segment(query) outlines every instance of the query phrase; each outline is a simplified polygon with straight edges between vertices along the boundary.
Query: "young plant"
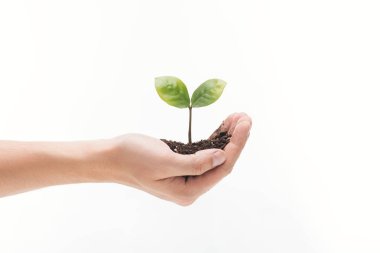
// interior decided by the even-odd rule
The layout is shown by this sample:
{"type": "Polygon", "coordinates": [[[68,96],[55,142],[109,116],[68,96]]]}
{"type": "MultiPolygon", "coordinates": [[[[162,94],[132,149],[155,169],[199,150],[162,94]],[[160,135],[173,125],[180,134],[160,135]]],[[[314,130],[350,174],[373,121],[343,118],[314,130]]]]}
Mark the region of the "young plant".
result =
{"type": "Polygon", "coordinates": [[[157,92],[161,99],[165,101],[169,105],[179,108],[188,108],[189,110],[188,144],[192,143],[191,129],[192,123],[192,108],[208,106],[218,100],[222,93],[226,84],[226,82],[220,79],[210,79],[201,84],[193,93],[190,100],[190,97],[186,85],[178,78],[171,76],[163,76],[155,78],[155,87],[157,92]]]}

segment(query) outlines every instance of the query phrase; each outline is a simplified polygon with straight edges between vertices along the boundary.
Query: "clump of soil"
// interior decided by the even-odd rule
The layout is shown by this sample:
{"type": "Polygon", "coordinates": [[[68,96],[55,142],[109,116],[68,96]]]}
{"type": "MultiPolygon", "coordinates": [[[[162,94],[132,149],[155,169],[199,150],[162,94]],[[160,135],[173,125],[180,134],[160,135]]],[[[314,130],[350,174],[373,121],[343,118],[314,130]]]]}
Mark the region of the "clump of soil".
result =
{"type": "Polygon", "coordinates": [[[181,154],[193,154],[200,150],[216,148],[217,149],[222,149],[222,151],[229,142],[231,137],[231,135],[226,132],[218,132],[213,135],[211,139],[203,140],[189,144],[189,143],[185,144],[181,142],[167,140],[165,139],[160,139],[164,142],[169,146],[172,151],[181,154]]]}

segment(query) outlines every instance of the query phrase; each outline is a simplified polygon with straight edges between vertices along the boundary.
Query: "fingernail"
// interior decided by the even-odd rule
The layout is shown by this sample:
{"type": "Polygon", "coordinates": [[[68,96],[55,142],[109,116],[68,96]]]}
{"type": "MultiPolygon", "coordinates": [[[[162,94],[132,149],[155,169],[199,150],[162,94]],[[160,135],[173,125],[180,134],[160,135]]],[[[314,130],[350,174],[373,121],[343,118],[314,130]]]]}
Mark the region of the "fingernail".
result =
{"type": "Polygon", "coordinates": [[[221,151],[216,151],[213,155],[213,167],[216,167],[224,163],[226,159],[226,158],[223,152],[221,151]]]}

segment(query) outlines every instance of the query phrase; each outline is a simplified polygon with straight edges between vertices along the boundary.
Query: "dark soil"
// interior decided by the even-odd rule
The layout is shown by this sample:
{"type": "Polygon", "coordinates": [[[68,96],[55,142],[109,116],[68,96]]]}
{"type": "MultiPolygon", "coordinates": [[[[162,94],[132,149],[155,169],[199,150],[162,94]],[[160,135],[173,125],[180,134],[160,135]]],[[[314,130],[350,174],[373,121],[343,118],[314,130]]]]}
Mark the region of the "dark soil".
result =
{"type": "Polygon", "coordinates": [[[199,142],[194,142],[190,144],[185,144],[181,142],[173,141],[162,139],[161,140],[167,144],[173,152],[175,152],[181,154],[193,154],[200,150],[216,148],[217,149],[224,149],[225,147],[229,142],[231,137],[227,132],[218,132],[220,133],[213,134],[212,139],[197,141],[199,142]]]}
{"type": "MultiPolygon", "coordinates": [[[[220,131],[221,127],[220,127],[211,135],[210,139],[198,141],[199,142],[194,142],[190,144],[189,143],[185,144],[181,142],[167,140],[165,139],[160,139],[164,142],[169,146],[172,151],[177,153],[186,155],[189,154],[193,154],[200,150],[216,148],[217,149],[222,149],[222,151],[229,142],[231,137],[231,135],[226,132],[222,132],[220,131]]],[[[185,184],[191,176],[190,176],[183,176],[185,184]]]]}

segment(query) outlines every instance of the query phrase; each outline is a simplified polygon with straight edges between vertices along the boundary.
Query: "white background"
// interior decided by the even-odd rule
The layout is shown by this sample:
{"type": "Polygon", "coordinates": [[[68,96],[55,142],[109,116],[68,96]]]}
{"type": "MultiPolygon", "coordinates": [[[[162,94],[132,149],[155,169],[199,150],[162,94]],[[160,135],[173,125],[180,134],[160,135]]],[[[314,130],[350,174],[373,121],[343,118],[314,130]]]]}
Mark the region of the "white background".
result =
{"type": "Polygon", "coordinates": [[[187,83],[191,91],[208,78],[217,77],[229,82],[218,103],[194,111],[194,139],[206,138],[231,112],[244,111],[253,116],[254,124],[250,139],[232,174],[190,207],[180,207],[131,188],[109,184],[90,184],[58,186],[0,199],[0,253],[25,252],[267,252],[380,252],[379,160],[380,146],[379,94],[380,76],[380,10],[378,1],[301,0],[211,1],[142,0],[126,1],[38,1],[0,0],[0,139],[27,140],[73,140],[106,138],[129,132],[138,132],[157,137],[186,141],[187,112],[166,105],[158,97],[154,89],[154,77],[160,75],[176,75],[187,83]]]}

